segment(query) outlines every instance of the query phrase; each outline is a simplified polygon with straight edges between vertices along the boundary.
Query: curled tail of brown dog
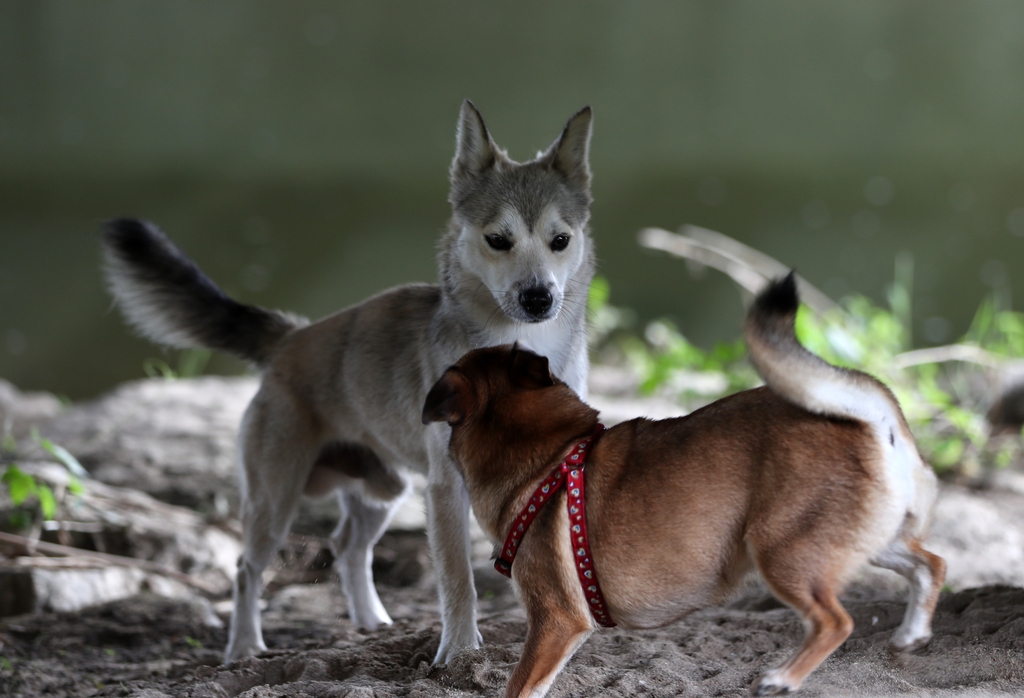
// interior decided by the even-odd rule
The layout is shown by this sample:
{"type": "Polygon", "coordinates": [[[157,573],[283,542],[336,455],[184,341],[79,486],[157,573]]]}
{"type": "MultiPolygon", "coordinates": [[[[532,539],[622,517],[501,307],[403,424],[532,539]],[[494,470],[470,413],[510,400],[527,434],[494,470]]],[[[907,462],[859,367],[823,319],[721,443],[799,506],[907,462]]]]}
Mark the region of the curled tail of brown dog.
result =
{"type": "Polygon", "coordinates": [[[898,403],[887,387],[866,373],[831,365],[799,344],[795,331],[795,323],[799,302],[795,271],[786,276],[773,281],[757,296],[748,313],[744,330],[751,361],[771,389],[788,400],[814,413],[859,420],[876,425],[884,424],[888,427],[895,427],[904,422],[898,403]]]}

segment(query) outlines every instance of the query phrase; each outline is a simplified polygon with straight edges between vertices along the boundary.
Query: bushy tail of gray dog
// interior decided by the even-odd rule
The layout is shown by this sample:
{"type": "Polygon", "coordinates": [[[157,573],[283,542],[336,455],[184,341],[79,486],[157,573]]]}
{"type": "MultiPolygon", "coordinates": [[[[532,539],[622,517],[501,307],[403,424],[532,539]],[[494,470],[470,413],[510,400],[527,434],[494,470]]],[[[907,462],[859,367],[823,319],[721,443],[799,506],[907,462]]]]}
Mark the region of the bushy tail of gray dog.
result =
{"type": "Polygon", "coordinates": [[[259,365],[264,364],[270,357],[276,344],[288,333],[309,323],[304,318],[237,302],[226,295],[179,249],[155,226],[147,222],[133,219],[116,219],[105,224],[102,236],[106,279],[111,292],[128,322],[146,337],[157,342],[181,348],[205,348],[223,351],[259,365]]]}
{"type": "Polygon", "coordinates": [[[786,277],[772,281],[756,298],[747,315],[744,333],[752,363],[771,388],[780,395],[812,412],[863,421],[871,424],[892,427],[904,421],[897,402],[887,387],[872,377],[862,372],[831,365],[802,346],[795,335],[795,321],[799,303],[795,273],[791,272],[786,277]]]}

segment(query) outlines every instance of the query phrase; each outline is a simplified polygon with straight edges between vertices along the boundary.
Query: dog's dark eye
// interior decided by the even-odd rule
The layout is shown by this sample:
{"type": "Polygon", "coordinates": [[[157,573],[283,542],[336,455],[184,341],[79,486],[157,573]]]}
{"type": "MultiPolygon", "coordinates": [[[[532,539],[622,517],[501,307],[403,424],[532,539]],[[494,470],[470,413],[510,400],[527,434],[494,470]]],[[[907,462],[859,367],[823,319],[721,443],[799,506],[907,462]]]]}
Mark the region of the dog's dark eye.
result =
{"type": "Polygon", "coordinates": [[[551,251],[559,251],[563,250],[569,245],[570,237],[565,234],[560,234],[554,237],[550,245],[551,251]]]}
{"type": "Polygon", "coordinates": [[[489,246],[493,249],[501,251],[506,251],[512,249],[512,242],[507,237],[500,235],[486,235],[485,239],[489,246]]]}

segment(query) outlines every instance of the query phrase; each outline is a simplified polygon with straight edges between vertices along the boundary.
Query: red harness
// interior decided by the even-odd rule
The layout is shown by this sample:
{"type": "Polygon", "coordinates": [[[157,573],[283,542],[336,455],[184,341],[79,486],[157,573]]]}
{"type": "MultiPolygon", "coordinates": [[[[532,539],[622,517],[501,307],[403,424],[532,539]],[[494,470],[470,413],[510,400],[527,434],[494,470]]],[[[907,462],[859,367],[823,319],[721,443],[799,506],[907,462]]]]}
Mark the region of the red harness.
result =
{"type": "Polygon", "coordinates": [[[548,478],[543,481],[515,520],[498,557],[494,564],[496,570],[507,577],[511,577],[512,565],[523,537],[544,504],[566,483],[570,532],[578,576],[588,605],[596,622],[603,627],[614,627],[598,582],[587,535],[584,487],[584,468],[588,450],[606,428],[599,423],[594,434],[576,444],[565,459],[548,478]]]}

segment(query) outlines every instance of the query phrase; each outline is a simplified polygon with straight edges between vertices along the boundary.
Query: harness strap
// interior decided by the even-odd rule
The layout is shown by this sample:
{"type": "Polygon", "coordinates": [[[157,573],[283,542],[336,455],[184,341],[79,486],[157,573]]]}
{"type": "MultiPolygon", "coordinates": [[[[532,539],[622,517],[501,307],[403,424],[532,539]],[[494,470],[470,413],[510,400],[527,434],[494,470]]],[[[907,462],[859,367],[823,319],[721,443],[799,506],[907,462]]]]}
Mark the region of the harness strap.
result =
{"type": "Polygon", "coordinates": [[[567,504],[574,563],[587,604],[596,622],[603,627],[614,627],[615,623],[611,619],[597,579],[587,533],[585,505],[584,471],[587,454],[591,446],[604,430],[604,426],[599,424],[593,435],[577,443],[555,471],[542,482],[513,523],[494,565],[496,570],[507,577],[511,577],[512,565],[523,537],[544,504],[566,483],[567,487],[567,504]]]}

